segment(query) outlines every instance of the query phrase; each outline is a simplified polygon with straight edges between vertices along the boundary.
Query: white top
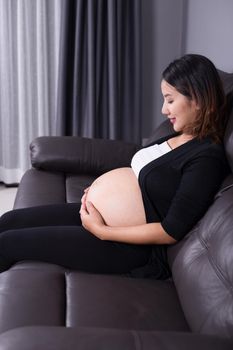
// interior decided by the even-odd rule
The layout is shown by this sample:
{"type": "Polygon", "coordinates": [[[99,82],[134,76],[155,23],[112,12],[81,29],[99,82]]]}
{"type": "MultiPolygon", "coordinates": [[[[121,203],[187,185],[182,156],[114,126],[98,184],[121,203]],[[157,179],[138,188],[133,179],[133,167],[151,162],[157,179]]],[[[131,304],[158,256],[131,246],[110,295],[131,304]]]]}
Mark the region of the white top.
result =
{"type": "Polygon", "coordinates": [[[172,150],[168,144],[167,141],[166,141],[161,144],[156,144],[152,146],[147,147],[140,150],[134,155],[131,162],[131,166],[136,176],[138,177],[140,172],[142,168],[152,161],[167,153],[172,150]]]}

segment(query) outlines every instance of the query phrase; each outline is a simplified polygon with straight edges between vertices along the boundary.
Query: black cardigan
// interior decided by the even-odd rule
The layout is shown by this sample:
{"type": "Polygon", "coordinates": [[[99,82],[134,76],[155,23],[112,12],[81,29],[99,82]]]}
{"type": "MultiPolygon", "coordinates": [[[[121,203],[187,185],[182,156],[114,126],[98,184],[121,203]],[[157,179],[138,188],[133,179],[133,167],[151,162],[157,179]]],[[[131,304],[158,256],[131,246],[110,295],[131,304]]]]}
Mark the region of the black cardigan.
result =
{"type": "MultiPolygon", "coordinates": [[[[222,145],[213,143],[209,137],[202,140],[194,138],[157,159],[146,165],[141,171],[139,175],[139,183],[141,188],[147,220],[147,222],[161,222],[162,226],[167,233],[177,240],[180,240],[184,235],[188,233],[204,214],[210,205],[223,179],[229,170],[222,145]]],[[[174,136],[174,134],[160,139],[153,143],[159,144],[174,136]]]]}

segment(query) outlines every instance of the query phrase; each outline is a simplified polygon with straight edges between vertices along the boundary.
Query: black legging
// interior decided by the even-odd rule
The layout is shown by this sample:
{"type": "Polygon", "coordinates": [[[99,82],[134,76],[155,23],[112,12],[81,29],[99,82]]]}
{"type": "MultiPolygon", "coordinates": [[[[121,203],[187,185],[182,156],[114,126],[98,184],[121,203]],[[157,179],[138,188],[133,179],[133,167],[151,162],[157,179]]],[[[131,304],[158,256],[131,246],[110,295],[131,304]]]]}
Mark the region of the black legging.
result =
{"type": "Polygon", "coordinates": [[[127,273],[134,269],[144,265],[148,262],[151,254],[151,247],[118,243],[107,241],[101,241],[82,227],[79,214],[80,204],[64,204],[62,205],[52,205],[13,210],[3,215],[0,219],[0,270],[2,271],[6,269],[16,262],[24,260],[34,260],[52,263],[61,265],[65,267],[93,273],[109,273],[120,274],[127,273]]]}

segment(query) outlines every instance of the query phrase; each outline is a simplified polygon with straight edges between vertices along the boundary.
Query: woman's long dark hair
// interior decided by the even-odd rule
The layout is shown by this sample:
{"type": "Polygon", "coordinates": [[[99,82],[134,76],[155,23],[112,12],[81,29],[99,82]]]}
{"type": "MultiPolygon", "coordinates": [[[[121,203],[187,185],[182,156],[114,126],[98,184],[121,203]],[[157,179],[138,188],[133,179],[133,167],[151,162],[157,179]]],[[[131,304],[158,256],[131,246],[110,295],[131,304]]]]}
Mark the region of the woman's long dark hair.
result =
{"type": "Polygon", "coordinates": [[[219,143],[222,139],[225,126],[225,119],[226,97],[223,88],[222,83],[216,68],[212,62],[207,58],[201,55],[193,54],[188,54],[178,59],[169,64],[162,74],[162,78],[179,92],[191,100],[195,100],[200,109],[195,122],[189,125],[185,131],[196,137],[201,139],[207,136],[211,137],[215,143],[219,143]]]}

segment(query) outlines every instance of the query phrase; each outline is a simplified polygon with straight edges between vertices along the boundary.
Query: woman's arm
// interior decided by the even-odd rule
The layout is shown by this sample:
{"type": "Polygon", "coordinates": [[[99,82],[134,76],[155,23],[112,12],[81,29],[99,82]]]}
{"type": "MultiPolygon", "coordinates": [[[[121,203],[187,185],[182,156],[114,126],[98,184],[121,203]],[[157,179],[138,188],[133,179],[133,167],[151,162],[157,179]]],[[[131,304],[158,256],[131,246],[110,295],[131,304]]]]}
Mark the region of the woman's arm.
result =
{"type": "Polygon", "coordinates": [[[121,227],[117,227],[107,226],[104,221],[101,215],[97,210],[92,203],[83,201],[80,211],[81,220],[84,227],[86,229],[100,239],[103,240],[113,241],[117,242],[135,244],[172,244],[176,243],[176,240],[166,233],[162,227],[160,223],[152,223],[135,226],[121,227]]]}

